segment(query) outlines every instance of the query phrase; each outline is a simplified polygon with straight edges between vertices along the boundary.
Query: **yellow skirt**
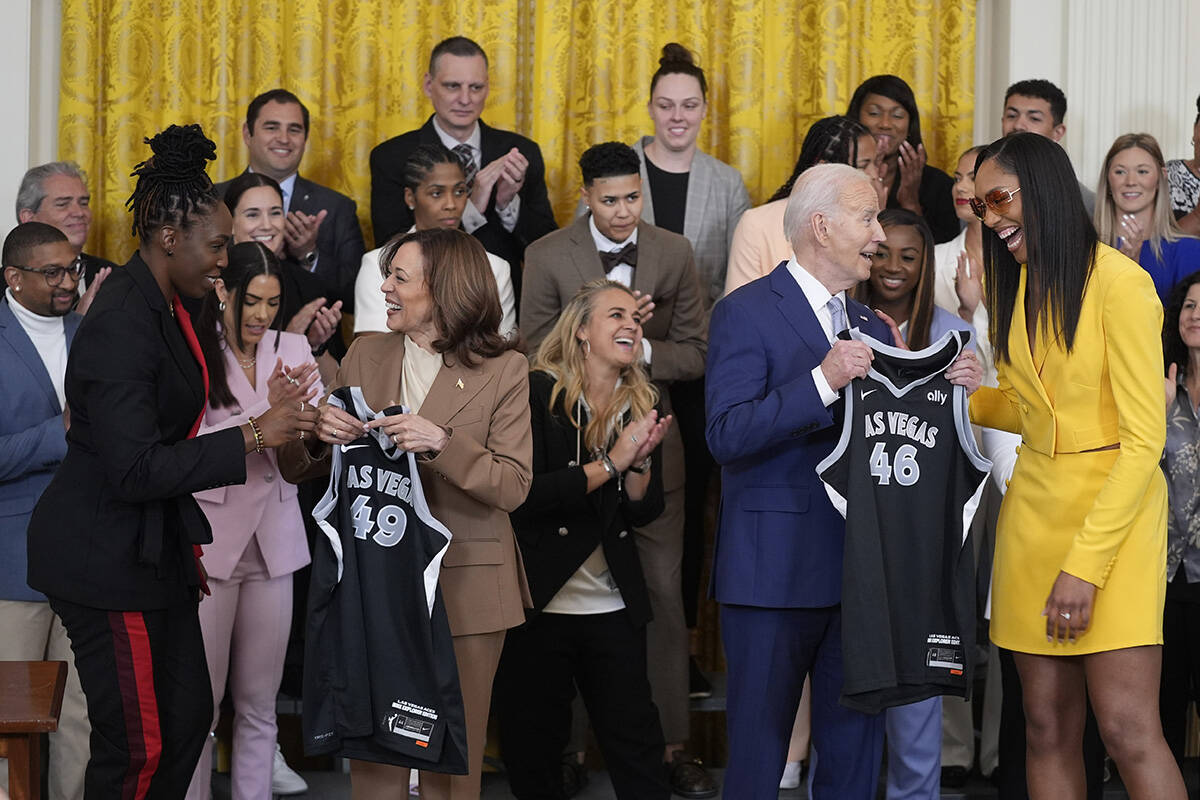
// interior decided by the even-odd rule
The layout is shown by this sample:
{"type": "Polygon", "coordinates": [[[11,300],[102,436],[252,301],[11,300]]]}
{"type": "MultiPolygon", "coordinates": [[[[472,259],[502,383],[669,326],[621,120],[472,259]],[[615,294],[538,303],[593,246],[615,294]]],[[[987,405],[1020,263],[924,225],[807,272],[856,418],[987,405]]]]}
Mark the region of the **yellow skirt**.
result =
{"type": "Polygon", "coordinates": [[[1144,645],[1162,644],[1162,618],[1165,593],[1167,498],[1165,479],[1158,469],[1141,502],[1103,589],[1097,590],[1089,629],[1073,643],[1047,642],[1043,608],[1071,545],[1117,457],[1120,450],[1059,454],[1053,458],[1023,445],[1000,510],[993,573],[991,640],[999,647],[1019,652],[1049,655],[1077,655],[1144,645]]]}

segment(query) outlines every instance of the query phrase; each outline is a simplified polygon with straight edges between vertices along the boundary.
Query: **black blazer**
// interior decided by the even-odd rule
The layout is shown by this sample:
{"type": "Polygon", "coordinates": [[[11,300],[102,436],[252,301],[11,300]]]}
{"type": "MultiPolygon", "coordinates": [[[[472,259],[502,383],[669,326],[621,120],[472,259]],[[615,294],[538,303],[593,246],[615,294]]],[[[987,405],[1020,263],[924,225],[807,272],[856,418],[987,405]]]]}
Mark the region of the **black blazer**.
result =
{"type": "Polygon", "coordinates": [[[205,403],[201,370],[147,265],[136,252],[130,261],[107,279],[76,334],[68,359],[64,388],[71,416],[66,457],[34,509],[28,532],[28,584],[47,595],[82,605],[113,610],[147,610],[195,600],[198,578],[191,546],[212,541],[211,529],[191,494],[198,490],[245,481],[245,456],[241,431],[236,427],[186,439],[205,403]]]}
{"type": "MultiPolygon", "coordinates": [[[[297,175],[288,211],[300,211],[313,216],[323,209],[328,212],[318,231],[317,244],[318,260],[313,273],[323,282],[323,291],[330,303],[342,299],[344,313],[353,313],[354,285],[365,250],[364,238],[357,216],[357,206],[354,200],[338,192],[297,175]]],[[[230,180],[215,185],[218,195],[223,197],[230,180]]]]}
{"type": "MultiPolygon", "coordinates": [[[[495,209],[494,192],[485,215],[487,223],[473,232],[487,251],[507,260],[512,268],[514,287],[519,298],[519,275],[525,246],[557,228],[547,193],[544,162],[538,144],[516,133],[486,126],[480,119],[481,162],[486,165],[516,147],[529,162],[524,184],[519,192],[520,206],[517,223],[512,234],[504,228],[495,209]]],[[[404,133],[377,145],[370,153],[372,221],[376,246],[380,246],[397,233],[407,231],[414,223],[413,213],[405,204],[402,177],[403,165],[416,147],[423,144],[442,145],[431,117],[421,128],[404,133]]]]}
{"type": "Polygon", "coordinates": [[[577,432],[564,412],[561,396],[552,411],[549,402],[554,379],[545,372],[535,371],[530,374],[530,396],[533,451],[533,481],[525,503],[511,514],[533,601],[534,613],[541,611],[600,543],[610,570],[620,590],[630,621],[637,626],[649,622],[651,615],[645,581],[635,543],[634,527],[644,526],[658,517],[664,508],[660,447],[653,452],[649,487],[642,501],[633,501],[611,480],[589,495],[583,463],[593,459],[584,450],[581,463],[576,463],[577,432]]]}
{"type": "Polygon", "coordinates": [[[98,272],[104,268],[117,268],[116,264],[101,257],[81,252],[80,257],[83,264],[85,282],[90,286],[92,281],[98,272]]]}

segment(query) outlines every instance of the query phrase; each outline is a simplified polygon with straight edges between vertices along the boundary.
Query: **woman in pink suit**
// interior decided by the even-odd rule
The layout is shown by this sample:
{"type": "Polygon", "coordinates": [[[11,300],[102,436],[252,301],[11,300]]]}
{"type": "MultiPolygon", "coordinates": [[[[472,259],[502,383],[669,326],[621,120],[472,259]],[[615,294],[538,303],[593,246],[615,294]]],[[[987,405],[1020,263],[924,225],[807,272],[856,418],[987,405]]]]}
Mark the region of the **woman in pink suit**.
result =
{"type": "MultiPolygon", "coordinates": [[[[200,604],[199,614],[213,694],[215,729],[221,701],[228,687],[234,704],[232,795],[235,800],[258,800],[271,796],[272,765],[276,748],[275,702],[281,679],[291,620],[292,573],[311,561],[295,487],[280,477],[273,448],[247,455],[245,484],[207,490],[194,494],[214,530],[214,540],[202,557],[212,595],[200,604]]],[[[232,426],[286,399],[298,404],[313,399],[322,389],[308,340],[302,335],[281,331],[278,312],[282,298],[279,261],[269,249],[256,241],[231,246],[228,266],[206,299],[195,325],[208,368],[210,389],[201,433],[232,426]],[[291,370],[291,379],[275,368],[280,362],[291,370]]],[[[205,747],[187,794],[189,800],[210,799],[211,748],[205,747]]]]}

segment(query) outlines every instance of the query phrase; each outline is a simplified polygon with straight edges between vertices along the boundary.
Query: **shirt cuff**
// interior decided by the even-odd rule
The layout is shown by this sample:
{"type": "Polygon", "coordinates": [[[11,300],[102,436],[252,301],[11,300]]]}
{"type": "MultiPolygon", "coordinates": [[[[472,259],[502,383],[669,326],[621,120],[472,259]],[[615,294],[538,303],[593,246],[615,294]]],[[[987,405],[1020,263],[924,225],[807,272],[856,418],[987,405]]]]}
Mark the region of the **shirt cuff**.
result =
{"type": "Polygon", "coordinates": [[[505,207],[496,209],[502,225],[511,234],[515,229],[518,219],[520,207],[520,194],[513,197],[509,204],[505,207]]]}
{"type": "Polygon", "coordinates": [[[821,369],[819,364],[811,372],[816,389],[824,406],[828,407],[834,403],[838,398],[839,394],[831,388],[821,369]]]}
{"type": "Polygon", "coordinates": [[[651,364],[652,356],[652,348],[650,340],[643,338],[642,340],[643,360],[647,365],[651,364]]]}
{"type": "Polygon", "coordinates": [[[318,251],[312,263],[307,267],[308,271],[315,273],[318,264],[320,259],[320,255],[318,251]]]}
{"type": "Polygon", "coordinates": [[[487,223],[486,217],[476,208],[472,201],[468,200],[467,204],[464,210],[462,221],[463,228],[467,233],[472,234],[487,223]]]}

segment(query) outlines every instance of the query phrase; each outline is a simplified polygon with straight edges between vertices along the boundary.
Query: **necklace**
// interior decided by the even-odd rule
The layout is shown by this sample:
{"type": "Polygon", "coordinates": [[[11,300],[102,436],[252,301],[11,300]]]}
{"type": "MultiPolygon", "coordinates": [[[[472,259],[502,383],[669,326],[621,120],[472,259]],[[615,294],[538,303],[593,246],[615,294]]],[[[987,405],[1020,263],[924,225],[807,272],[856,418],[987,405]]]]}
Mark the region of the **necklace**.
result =
{"type": "Polygon", "coordinates": [[[253,356],[247,360],[238,359],[238,365],[244,369],[248,369],[254,367],[256,364],[256,356],[253,356]]]}

